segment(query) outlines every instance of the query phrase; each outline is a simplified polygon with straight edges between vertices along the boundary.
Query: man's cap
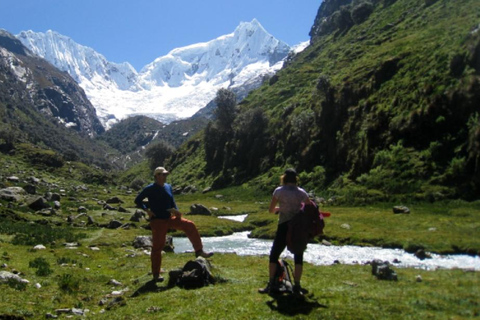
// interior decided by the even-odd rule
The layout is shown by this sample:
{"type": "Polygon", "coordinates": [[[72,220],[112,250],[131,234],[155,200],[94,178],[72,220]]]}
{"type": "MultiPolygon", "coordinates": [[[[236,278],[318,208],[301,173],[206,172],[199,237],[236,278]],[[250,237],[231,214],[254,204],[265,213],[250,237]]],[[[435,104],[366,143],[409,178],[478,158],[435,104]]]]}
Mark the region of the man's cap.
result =
{"type": "Polygon", "coordinates": [[[154,175],[161,174],[169,174],[169,172],[163,167],[157,167],[156,169],[155,167],[154,174],[154,175]]]}
{"type": "Polygon", "coordinates": [[[291,175],[296,176],[297,174],[295,170],[296,169],[290,168],[289,168],[285,170],[284,174],[287,175],[291,175]]]}

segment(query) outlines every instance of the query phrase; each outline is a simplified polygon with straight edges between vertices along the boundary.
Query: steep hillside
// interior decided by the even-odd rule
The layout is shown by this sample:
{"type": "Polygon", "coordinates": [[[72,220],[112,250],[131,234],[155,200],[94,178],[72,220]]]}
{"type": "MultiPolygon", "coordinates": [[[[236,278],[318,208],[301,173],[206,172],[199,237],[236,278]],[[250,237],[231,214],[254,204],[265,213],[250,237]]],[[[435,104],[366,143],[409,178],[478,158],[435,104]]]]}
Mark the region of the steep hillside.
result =
{"type": "Polygon", "coordinates": [[[176,148],[197,132],[206,126],[207,119],[198,116],[194,119],[178,120],[167,125],[146,116],[135,116],[123,120],[116,124],[109,130],[98,136],[98,140],[104,141],[114,148],[120,151],[124,154],[137,151],[151,143],[162,140],[176,148]]]}
{"type": "Polygon", "coordinates": [[[80,160],[91,163],[95,163],[105,168],[109,168],[105,147],[94,143],[91,138],[104,131],[96,115],[95,110],[86,97],[84,92],[69,75],[60,71],[44,60],[34,55],[20,43],[17,39],[7,32],[0,30],[0,114],[2,121],[0,125],[0,145],[3,150],[7,151],[12,148],[14,143],[21,141],[26,141],[45,146],[57,151],[70,160],[80,160]]]}
{"type": "MultiPolygon", "coordinates": [[[[301,173],[303,185],[310,190],[318,191],[328,189],[335,194],[367,201],[397,198],[438,199],[449,197],[476,198],[480,192],[480,8],[475,0],[452,1],[416,0],[353,1],[327,0],[322,3],[311,32],[311,45],[291,61],[266,84],[248,96],[240,105],[240,111],[225,138],[216,142],[206,141],[209,146],[202,169],[189,175],[209,180],[214,179],[214,186],[255,180],[255,185],[270,187],[271,177],[276,176],[284,166],[295,166],[301,173]],[[212,164],[208,153],[223,154],[212,164]]],[[[193,166],[188,163],[200,154],[204,139],[191,143],[172,159],[172,163],[180,172],[198,169],[198,158],[193,166]]]]}

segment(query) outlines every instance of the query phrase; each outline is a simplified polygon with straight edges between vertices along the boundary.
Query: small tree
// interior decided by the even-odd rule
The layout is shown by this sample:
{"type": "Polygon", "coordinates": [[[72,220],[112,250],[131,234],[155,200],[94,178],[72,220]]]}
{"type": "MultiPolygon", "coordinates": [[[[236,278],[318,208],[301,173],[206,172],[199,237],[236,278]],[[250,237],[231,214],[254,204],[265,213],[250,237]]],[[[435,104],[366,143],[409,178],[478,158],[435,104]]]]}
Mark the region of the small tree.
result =
{"type": "Polygon", "coordinates": [[[227,89],[218,89],[215,100],[217,107],[214,111],[214,114],[216,118],[216,122],[219,129],[224,132],[228,132],[232,130],[232,125],[236,115],[236,98],[235,94],[231,91],[227,89]]]}
{"type": "Polygon", "coordinates": [[[153,169],[158,166],[163,165],[166,160],[173,154],[175,150],[174,147],[164,140],[160,140],[160,141],[154,144],[149,145],[146,150],[145,155],[148,159],[150,168],[153,169]]]}

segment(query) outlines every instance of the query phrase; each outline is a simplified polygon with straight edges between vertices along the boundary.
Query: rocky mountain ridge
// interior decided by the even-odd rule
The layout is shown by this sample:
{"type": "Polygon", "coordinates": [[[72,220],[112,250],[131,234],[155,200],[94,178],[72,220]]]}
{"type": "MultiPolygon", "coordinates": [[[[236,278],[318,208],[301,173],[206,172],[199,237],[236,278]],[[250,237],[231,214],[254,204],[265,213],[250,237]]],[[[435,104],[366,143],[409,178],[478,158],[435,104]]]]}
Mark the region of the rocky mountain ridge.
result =
{"type": "Polygon", "coordinates": [[[5,30],[0,30],[0,113],[2,120],[0,128],[0,143],[5,151],[9,150],[14,142],[30,142],[43,145],[71,158],[77,158],[82,154],[84,162],[97,163],[103,167],[108,167],[105,157],[108,148],[98,146],[92,139],[102,133],[104,129],[97,117],[94,108],[87,98],[82,88],[66,73],[62,72],[43,59],[35,55],[29,50],[16,38],[5,30]]]}
{"type": "Polygon", "coordinates": [[[134,115],[146,115],[165,123],[182,118],[188,118],[210,102],[219,88],[237,88],[248,82],[256,83],[267,75],[271,75],[282,66],[282,61],[289,53],[292,48],[270,35],[255,18],[252,22],[242,22],[233,33],[219,37],[210,41],[172,50],[166,55],[158,58],[138,72],[128,63],[117,64],[110,62],[104,57],[92,49],[76,43],[71,39],[52,31],[37,33],[30,31],[21,32],[17,37],[33,52],[49,61],[61,70],[69,73],[84,89],[88,97],[96,108],[98,116],[106,128],[120,119],[134,115]]]}

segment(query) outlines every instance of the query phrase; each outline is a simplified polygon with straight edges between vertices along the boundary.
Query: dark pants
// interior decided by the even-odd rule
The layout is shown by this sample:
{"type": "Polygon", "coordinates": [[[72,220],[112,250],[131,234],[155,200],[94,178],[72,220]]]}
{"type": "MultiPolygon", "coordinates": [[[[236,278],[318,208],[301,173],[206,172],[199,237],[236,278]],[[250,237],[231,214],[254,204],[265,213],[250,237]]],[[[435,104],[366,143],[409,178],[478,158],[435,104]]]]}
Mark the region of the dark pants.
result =
{"type": "MultiPolygon", "coordinates": [[[[271,250],[269,258],[269,263],[276,263],[284,249],[286,248],[287,244],[287,237],[289,221],[283,223],[278,225],[276,234],[271,250]]],[[[294,254],[294,259],[295,265],[303,265],[303,252],[299,254],[294,254]]]]}

